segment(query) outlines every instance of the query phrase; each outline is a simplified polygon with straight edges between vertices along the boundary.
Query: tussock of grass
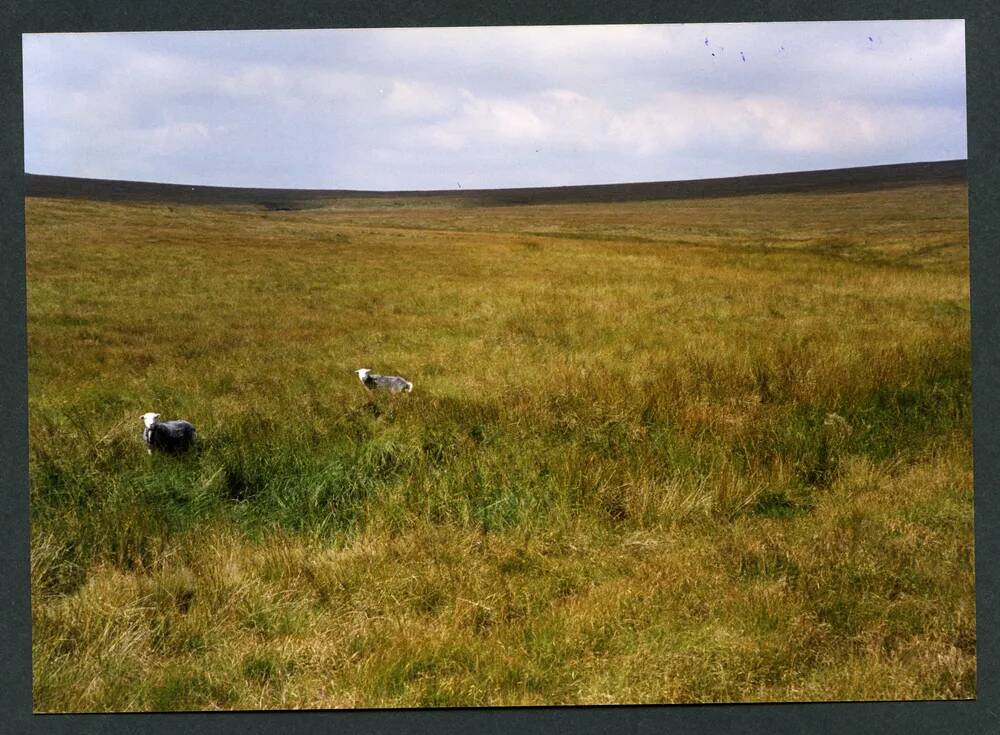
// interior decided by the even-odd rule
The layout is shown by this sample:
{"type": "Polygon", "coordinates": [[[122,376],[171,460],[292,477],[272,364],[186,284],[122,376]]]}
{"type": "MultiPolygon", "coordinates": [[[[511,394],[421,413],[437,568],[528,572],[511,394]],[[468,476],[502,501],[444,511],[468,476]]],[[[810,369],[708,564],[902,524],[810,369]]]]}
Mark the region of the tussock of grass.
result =
{"type": "Polygon", "coordinates": [[[30,199],[27,204],[35,708],[42,711],[972,697],[975,693],[967,242],[964,187],[945,185],[858,194],[770,196],[725,200],[517,207],[319,208],[291,212],[30,199]],[[138,416],[148,410],[191,419],[199,429],[199,450],[183,457],[146,456],[138,416]],[[368,396],[351,371],[362,365],[408,376],[416,390],[405,397],[368,396]]]}

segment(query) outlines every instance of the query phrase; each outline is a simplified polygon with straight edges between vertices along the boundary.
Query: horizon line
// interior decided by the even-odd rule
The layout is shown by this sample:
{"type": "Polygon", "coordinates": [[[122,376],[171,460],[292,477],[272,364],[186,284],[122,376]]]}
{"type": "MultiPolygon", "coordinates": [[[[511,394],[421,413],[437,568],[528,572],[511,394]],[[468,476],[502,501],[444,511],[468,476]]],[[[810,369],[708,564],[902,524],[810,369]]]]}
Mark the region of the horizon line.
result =
{"type": "Polygon", "coordinates": [[[781,171],[681,179],[638,180],[579,184],[564,184],[533,186],[516,186],[481,188],[425,189],[366,189],[268,186],[264,185],[248,186],[244,185],[234,186],[218,184],[198,184],[138,179],[124,179],[30,172],[26,170],[22,175],[27,176],[134,184],[188,188],[253,191],[311,192],[324,192],[371,194],[421,194],[497,192],[517,190],[545,190],[636,185],[673,184],[741,179],[792,174],[800,174],[921,165],[939,163],[953,163],[968,162],[968,155],[962,158],[953,158],[871,164],[815,169],[795,169],[781,171]]]}

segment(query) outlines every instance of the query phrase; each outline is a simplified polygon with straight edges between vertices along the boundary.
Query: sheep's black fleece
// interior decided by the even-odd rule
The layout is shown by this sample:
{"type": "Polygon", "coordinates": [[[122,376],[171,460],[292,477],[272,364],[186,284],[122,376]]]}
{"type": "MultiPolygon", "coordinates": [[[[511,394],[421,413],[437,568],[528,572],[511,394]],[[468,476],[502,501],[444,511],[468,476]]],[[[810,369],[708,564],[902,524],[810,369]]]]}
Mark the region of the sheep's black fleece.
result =
{"type": "Polygon", "coordinates": [[[157,422],[144,431],[144,437],[148,445],[153,449],[168,452],[177,452],[185,450],[192,446],[195,438],[195,429],[189,422],[181,420],[164,422],[157,422]]]}

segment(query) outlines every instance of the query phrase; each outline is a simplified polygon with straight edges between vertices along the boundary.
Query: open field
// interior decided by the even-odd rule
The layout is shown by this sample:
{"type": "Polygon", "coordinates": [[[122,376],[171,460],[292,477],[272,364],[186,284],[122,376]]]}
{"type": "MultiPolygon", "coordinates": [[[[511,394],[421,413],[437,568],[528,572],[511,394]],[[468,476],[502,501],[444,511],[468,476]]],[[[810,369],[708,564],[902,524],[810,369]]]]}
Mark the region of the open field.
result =
{"type": "Polygon", "coordinates": [[[955,698],[976,696],[966,184],[931,178],[906,186],[706,198],[495,206],[460,197],[339,197],[280,212],[256,202],[213,205],[30,197],[27,202],[34,704],[39,711],[955,698]],[[148,410],[192,420],[200,431],[200,451],[184,458],[147,457],[138,416],[148,410]],[[395,398],[367,396],[352,371],[360,366],[408,377],[414,394],[395,398]]]}

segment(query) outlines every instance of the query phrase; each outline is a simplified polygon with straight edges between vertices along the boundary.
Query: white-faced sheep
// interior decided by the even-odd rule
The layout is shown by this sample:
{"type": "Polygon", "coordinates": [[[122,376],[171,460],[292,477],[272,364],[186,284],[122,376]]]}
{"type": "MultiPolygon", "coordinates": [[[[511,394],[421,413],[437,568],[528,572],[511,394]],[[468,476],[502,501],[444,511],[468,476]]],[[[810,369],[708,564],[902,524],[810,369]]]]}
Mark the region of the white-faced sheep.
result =
{"type": "Polygon", "coordinates": [[[144,425],[143,438],[146,443],[150,454],[155,450],[169,453],[176,453],[184,451],[192,447],[195,439],[195,430],[193,425],[186,420],[159,421],[160,414],[149,412],[141,416],[144,425]]]}
{"type": "Polygon", "coordinates": [[[403,378],[396,376],[385,376],[372,373],[369,369],[363,368],[355,371],[364,386],[370,390],[384,390],[391,393],[412,392],[413,384],[403,378]]]}

